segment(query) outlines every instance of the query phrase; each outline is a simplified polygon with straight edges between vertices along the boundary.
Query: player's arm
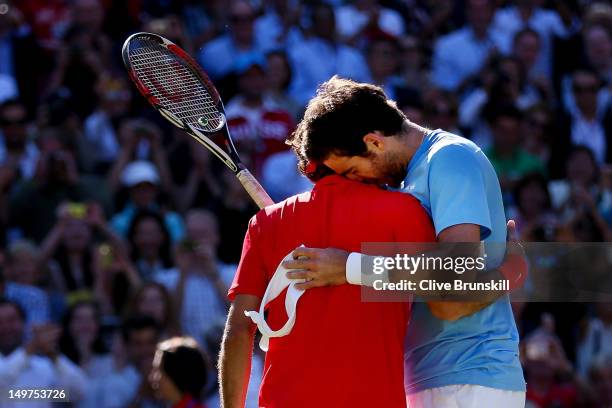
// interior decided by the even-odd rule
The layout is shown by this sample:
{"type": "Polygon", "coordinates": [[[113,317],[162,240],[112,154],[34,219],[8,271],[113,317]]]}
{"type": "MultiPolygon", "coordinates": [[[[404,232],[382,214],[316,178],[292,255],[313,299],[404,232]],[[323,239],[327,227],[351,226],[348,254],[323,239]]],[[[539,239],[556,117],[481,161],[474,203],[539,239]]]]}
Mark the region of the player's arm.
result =
{"type": "Polygon", "coordinates": [[[245,311],[257,310],[261,300],[258,296],[238,294],[231,305],[223,336],[218,366],[219,370],[221,408],[244,408],[250,374],[254,339],[256,328],[249,317],[245,316],[245,311]]]}
{"type": "MultiPolygon", "coordinates": [[[[500,297],[504,292],[484,291],[478,293],[476,300],[473,293],[466,292],[465,296],[469,297],[472,301],[461,301],[463,302],[439,300],[426,302],[432,314],[439,319],[448,320],[456,320],[462,317],[475,313],[500,297]]],[[[477,245],[463,245],[463,243],[480,243],[480,226],[473,224],[458,224],[447,228],[438,235],[439,242],[447,244],[457,243],[461,243],[459,253],[453,255],[468,257],[475,259],[480,255],[477,245]]],[[[474,271],[467,271],[461,279],[465,281],[478,281],[479,275],[489,277],[489,273],[484,273],[480,274],[474,271]]],[[[460,293],[453,292],[453,296],[454,300],[462,297],[460,293]]]]}
{"type": "Polygon", "coordinates": [[[262,241],[261,237],[259,217],[266,215],[261,211],[251,218],[244,240],[241,257],[236,274],[228,295],[232,302],[226,324],[218,363],[221,404],[222,408],[240,408],[244,407],[248,386],[256,325],[245,315],[245,311],[258,310],[260,303],[265,291],[268,281],[260,245],[262,241]]]}

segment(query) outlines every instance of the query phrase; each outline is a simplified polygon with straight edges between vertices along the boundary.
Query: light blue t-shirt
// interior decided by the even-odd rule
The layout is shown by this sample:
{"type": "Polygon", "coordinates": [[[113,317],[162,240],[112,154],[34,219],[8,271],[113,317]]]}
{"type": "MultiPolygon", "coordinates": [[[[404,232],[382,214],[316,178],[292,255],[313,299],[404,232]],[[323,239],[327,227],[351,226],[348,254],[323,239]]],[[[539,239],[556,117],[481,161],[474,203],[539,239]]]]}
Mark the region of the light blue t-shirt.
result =
{"type": "MultiPolygon", "coordinates": [[[[525,391],[525,383],[518,352],[519,338],[507,294],[475,314],[453,321],[446,321],[435,318],[423,301],[414,302],[411,322],[406,337],[405,360],[405,387],[407,393],[413,393],[427,389],[449,385],[470,384],[515,391],[525,391]]],[[[466,223],[480,225],[487,255],[487,267],[497,266],[503,261],[506,236],[506,221],[499,182],[493,167],[479,147],[467,139],[439,130],[428,133],[409,164],[407,176],[401,190],[415,196],[430,214],[437,234],[449,226],[466,223]]]]}

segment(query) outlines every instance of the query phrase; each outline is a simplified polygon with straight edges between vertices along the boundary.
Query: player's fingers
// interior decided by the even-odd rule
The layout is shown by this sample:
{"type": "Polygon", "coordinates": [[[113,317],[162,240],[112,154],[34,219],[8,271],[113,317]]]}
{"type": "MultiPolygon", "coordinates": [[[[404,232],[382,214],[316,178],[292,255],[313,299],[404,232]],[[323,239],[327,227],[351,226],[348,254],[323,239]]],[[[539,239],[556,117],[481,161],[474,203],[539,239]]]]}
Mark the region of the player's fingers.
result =
{"type": "Polygon", "coordinates": [[[311,277],[309,271],[303,270],[297,270],[295,271],[287,272],[286,275],[288,279],[310,279],[311,277]]]}
{"type": "Polygon", "coordinates": [[[283,262],[283,266],[287,269],[310,269],[313,267],[314,263],[312,260],[308,259],[293,259],[295,260],[291,260],[285,261],[283,262]]]}
{"type": "Polygon", "coordinates": [[[317,280],[311,280],[302,283],[298,283],[294,286],[298,289],[302,290],[306,290],[317,287],[324,286],[326,286],[324,284],[317,280]]]}
{"type": "Polygon", "coordinates": [[[511,241],[516,242],[520,239],[518,239],[518,234],[516,228],[516,222],[512,219],[507,222],[507,227],[508,241],[511,241]]]}
{"type": "Polygon", "coordinates": [[[296,259],[300,257],[306,257],[311,259],[315,259],[318,255],[321,249],[317,248],[311,248],[300,246],[295,249],[292,253],[293,258],[296,259]]]}

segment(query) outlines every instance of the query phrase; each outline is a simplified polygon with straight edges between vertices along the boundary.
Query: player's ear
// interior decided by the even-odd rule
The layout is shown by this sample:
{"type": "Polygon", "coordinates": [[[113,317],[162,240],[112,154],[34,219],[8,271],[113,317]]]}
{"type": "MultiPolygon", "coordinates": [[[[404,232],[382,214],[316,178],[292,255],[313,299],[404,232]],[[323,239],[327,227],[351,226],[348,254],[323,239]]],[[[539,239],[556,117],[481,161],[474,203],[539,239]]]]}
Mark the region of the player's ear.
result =
{"type": "Polygon", "coordinates": [[[363,140],[367,147],[369,152],[381,152],[385,150],[386,139],[383,135],[378,132],[370,132],[363,137],[363,140]]]}

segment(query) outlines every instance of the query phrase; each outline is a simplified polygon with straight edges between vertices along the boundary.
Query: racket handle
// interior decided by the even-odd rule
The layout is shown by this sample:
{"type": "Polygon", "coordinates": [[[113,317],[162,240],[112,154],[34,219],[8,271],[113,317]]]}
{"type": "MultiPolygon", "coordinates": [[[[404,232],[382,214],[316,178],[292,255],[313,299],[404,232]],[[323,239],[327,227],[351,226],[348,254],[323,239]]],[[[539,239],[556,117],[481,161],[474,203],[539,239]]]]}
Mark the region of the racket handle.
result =
{"type": "Polygon", "coordinates": [[[249,170],[245,168],[238,172],[236,175],[239,180],[248,193],[255,202],[260,208],[274,204],[274,202],[265,190],[257,180],[250,172],[249,170]]]}

